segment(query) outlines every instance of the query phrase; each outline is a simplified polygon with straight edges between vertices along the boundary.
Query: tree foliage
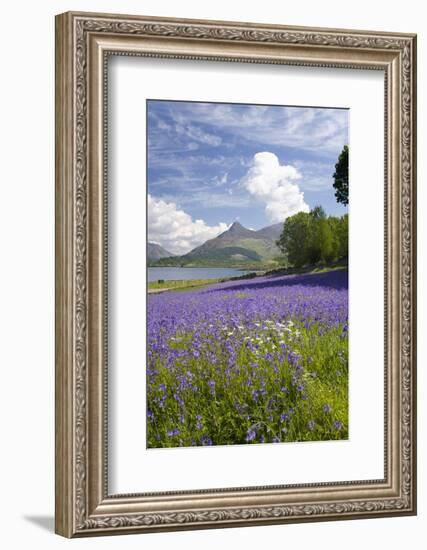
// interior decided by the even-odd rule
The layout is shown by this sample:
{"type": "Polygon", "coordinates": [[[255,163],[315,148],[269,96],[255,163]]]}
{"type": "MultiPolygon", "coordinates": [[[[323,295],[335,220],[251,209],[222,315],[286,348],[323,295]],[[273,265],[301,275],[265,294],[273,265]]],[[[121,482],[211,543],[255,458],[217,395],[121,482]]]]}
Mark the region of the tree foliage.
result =
{"type": "Polygon", "coordinates": [[[349,187],[348,166],[348,156],[349,150],[347,145],[345,145],[339,156],[338,161],[335,166],[335,172],[333,175],[334,181],[333,186],[335,190],[335,195],[337,202],[341,203],[344,205],[348,205],[348,191],[349,187]]]}
{"type": "Polygon", "coordinates": [[[282,253],[286,255],[290,266],[299,267],[307,265],[326,264],[339,260],[344,260],[348,258],[348,215],[346,214],[341,217],[326,216],[322,207],[318,206],[308,213],[301,212],[286,219],[282,233],[277,243],[282,253]]]}

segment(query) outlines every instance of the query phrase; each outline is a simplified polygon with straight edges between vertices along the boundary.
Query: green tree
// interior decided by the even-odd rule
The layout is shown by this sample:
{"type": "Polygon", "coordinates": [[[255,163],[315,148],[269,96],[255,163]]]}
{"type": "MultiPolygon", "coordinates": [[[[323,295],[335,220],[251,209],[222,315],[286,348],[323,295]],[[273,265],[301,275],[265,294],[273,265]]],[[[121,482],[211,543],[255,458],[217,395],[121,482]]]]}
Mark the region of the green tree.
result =
{"type": "Polygon", "coordinates": [[[335,195],[337,202],[341,203],[344,205],[348,205],[348,190],[349,186],[348,167],[348,157],[349,149],[347,145],[345,145],[339,156],[338,161],[335,165],[335,172],[333,175],[334,181],[333,186],[335,190],[335,195]]]}
{"type": "Polygon", "coordinates": [[[331,259],[326,261],[336,261],[341,257],[340,252],[340,236],[341,222],[341,218],[331,216],[328,218],[328,222],[332,235],[332,248],[330,257],[331,259]]]}
{"type": "Polygon", "coordinates": [[[310,214],[301,212],[286,219],[284,223],[284,227],[281,235],[276,244],[287,257],[290,264],[296,267],[301,267],[307,263],[308,249],[310,233],[310,214]]]}
{"type": "Polygon", "coordinates": [[[318,221],[326,219],[326,214],[322,206],[318,205],[319,206],[315,206],[310,212],[310,215],[312,219],[318,221]]]}
{"type": "Polygon", "coordinates": [[[299,213],[286,219],[282,233],[277,243],[278,246],[290,265],[296,267],[301,267],[307,265],[315,265],[319,263],[328,264],[340,259],[346,259],[348,255],[348,214],[339,218],[331,216],[327,217],[322,207],[317,206],[309,213],[299,213]]]}
{"type": "Polygon", "coordinates": [[[306,247],[306,263],[313,265],[318,263],[322,258],[322,242],[324,237],[325,239],[327,230],[325,226],[326,218],[326,214],[321,206],[316,206],[309,213],[310,220],[309,225],[309,238],[306,247]]]}
{"type": "Polygon", "coordinates": [[[334,242],[331,224],[329,219],[324,219],[319,221],[318,228],[318,237],[320,253],[320,260],[324,263],[329,263],[335,260],[334,247],[334,242]]]}
{"type": "Polygon", "coordinates": [[[339,218],[339,223],[337,228],[338,244],[338,257],[344,259],[348,259],[348,213],[339,218]]]}

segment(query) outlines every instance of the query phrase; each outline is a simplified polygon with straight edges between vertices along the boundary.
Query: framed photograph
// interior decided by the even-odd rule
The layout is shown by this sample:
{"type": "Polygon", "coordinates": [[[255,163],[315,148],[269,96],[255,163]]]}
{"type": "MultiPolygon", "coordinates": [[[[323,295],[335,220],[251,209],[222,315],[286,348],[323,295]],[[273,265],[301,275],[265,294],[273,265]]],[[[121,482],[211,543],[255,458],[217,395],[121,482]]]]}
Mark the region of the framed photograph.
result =
{"type": "Polygon", "coordinates": [[[416,36],[407,34],[67,12],[56,17],[56,533],[69,537],[407,515],[416,514],[416,230],[416,36]]]}

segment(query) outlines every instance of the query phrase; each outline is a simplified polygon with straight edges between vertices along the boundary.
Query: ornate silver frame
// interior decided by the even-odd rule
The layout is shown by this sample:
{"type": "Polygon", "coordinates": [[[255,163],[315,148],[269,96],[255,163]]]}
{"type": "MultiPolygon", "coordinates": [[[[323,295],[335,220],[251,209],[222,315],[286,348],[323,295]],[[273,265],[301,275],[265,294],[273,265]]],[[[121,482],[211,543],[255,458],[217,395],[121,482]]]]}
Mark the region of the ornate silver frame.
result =
{"type": "Polygon", "coordinates": [[[69,12],[56,17],[56,512],[56,532],[67,537],[187,529],[405,515],[416,514],[416,331],[416,200],[415,189],[416,163],[416,36],[409,34],[289,27],[230,22],[186,20],[69,12]],[[386,254],[386,375],[385,478],[380,480],[288,486],[123,495],[108,495],[106,468],[106,323],[105,176],[106,59],[108,55],[132,55],[255,63],[291,64],[322,67],[366,68],[385,72],[386,254]]]}

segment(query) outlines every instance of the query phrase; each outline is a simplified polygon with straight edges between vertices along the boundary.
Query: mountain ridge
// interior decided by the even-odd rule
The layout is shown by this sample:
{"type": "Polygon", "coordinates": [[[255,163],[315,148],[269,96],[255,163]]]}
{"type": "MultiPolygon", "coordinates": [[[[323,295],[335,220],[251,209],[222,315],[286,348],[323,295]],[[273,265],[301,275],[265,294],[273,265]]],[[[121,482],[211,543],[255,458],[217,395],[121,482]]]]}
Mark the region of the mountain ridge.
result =
{"type": "Polygon", "coordinates": [[[174,255],[158,244],[150,241],[148,241],[147,244],[147,256],[149,260],[158,260],[167,257],[173,257],[174,255]]]}
{"type": "Polygon", "coordinates": [[[259,230],[252,230],[245,227],[236,220],[228,229],[213,239],[209,239],[189,252],[181,256],[159,258],[154,264],[160,266],[192,266],[196,267],[207,266],[243,266],[248,265],[253,266],[259,264],[274,263],[274,258],[280,255],[276,242],[281,233],[283,224],[279,223],[264,227],[259,230]]]}

